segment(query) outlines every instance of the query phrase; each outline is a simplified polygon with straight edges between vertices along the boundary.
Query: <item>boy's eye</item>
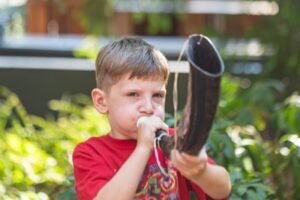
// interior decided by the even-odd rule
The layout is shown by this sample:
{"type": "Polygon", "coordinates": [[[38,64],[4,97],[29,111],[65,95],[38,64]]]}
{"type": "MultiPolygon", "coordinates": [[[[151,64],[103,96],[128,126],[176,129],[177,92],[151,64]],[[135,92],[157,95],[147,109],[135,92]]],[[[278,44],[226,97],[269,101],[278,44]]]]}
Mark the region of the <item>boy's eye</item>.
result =
{"type": "Polygon", "coordinates": [[[137,97],[138,95],[138,93],[136,92],[130,92],[126,95],[128,96],[137,97]]]}
{"type": "Polygon", "coordinates": [[[163,93],[156,93],[152,96],[154,97],[163,98],[165,97],[165,94],[163,93]]]}

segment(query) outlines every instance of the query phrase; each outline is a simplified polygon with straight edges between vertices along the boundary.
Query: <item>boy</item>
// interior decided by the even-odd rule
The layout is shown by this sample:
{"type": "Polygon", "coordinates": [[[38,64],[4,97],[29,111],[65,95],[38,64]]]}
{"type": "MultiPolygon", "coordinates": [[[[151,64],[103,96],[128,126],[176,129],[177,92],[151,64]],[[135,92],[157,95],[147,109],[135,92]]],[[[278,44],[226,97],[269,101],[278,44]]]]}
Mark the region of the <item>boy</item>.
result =
{"type": "Polygon", "coordinates": [[[101,113],[107,114],[111,129],[107,135],[100,137],[93,137],[75,147],[73,158],[76,190],[78,199],[85,200],[93,199],[102,200],[163,199],[174,199],[188,200],[190,191],[194,191],[198,199],[220,199],[225,198],[229,195],[231,188],[229,176],[225,169],[214,164],[206,155],[205,150],[201,157],[193,156],[173,150],[171,154],[171,161],[165,158],[158,148],[158,160],[155,159],[153,142],[157,130],[162,129],[170,132],[167,125],[163,122],[167,80],[169,74],[167,60],[160,51],[142,40],[135,38],[123,38],[104,47],[98,55],[96,62],[96,74],[97,88],[93,89],[91,95],[95,108],[101,113]],[[163,176],[159,169],[158,162],[165,168],[168,172],[168,179],[163,176]]]}

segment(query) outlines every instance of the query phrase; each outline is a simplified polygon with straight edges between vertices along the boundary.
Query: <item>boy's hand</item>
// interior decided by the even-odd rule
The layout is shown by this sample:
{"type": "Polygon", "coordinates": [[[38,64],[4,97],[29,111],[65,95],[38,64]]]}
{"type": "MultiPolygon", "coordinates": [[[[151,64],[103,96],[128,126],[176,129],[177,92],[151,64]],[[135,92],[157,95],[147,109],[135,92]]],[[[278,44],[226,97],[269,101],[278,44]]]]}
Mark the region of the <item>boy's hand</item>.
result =
{"type": "Polygon", "coordinates": [[[181,174],[190,180],[193,181],[199,180],[199,179],[206,169],[207,163],[207,156],[205,147],[204,146],[200,152],[199,156],[193,156],[183,152],[180,153],[178,150],[172,150],[171,155],[171,161],[180,172],[181,174]]]}
{"type": "Polygon", "coordinates": [[[151,151],[153,148],[153,143],[155,136],[156,131],[160,129],[166,130],[169,128],[168,127],[162,120],[162,119],[156,116],[152,115],[153,116],[144,116],[138,119],[137,124],[138,131],[137,142],[137,146],[142,147],[146,147],[150,149],[151,151]]]}

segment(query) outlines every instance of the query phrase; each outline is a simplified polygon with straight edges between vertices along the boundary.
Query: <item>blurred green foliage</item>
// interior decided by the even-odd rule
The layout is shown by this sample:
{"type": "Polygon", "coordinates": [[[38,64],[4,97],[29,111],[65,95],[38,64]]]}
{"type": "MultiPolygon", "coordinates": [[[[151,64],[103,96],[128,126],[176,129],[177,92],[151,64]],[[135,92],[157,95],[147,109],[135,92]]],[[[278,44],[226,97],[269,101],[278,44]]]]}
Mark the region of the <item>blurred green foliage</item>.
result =
{"type": "Polygon", "coordinates": [[[96,35],[111,35],[113,32],[113,27],[112,22],[113,24],[114,8],[113,10],[115,0],[81,0],[82,8],[79,12],[78,14],[78,18],[83,26],[87,31],[88,33],[96,35]]]}
{"type": "Polygon", "coordinates": [[[222,96],[216,120],[208,142],[208,150],[210,155],[229,170],[233,185],[233,190],[230,199],[297,199],[299,194],[299,174],[298,169],[300,162],[300,127],[298,123],[300,112],[300,96],[297,92],[293,93],[282,102],[277,102],[276,97],[281,90],[273,85],[281,84],[272,80],[267,80],[263,82],[257,82],[253,83],[246,89],[241,87],[244,78],[237,78],[229,76],[224,76],[222,86],[222,96]]]}
{"type": "Polygon", "coordinates": [[[273,55],[269,58],[266,59],[266,63],[264,65],[264,69],[262,74],[255,78],[262,80],[271,77],[281,81],[285,87],[285,91],[281,94],[281,98],[285,98],[293,92],[300,89],[299,79],[300,75],[300,53],[299,49],[300,41],[300,35],[299,16],[300,2],[296,0],[292,0],[288,1],[284,0],[272,0],[279,6],[279,12],[273,16],[261,16],[261,20],[259,20],[256,26],[250,27],[244,35],[250,38],[257,38],[264,45],[273,47],[272,48],[273,55]]]}
{"type": "Polygon", "coordinates": [[[0,87],[0,174],[1,178],[0,183],[0,199],[55,199],[59,193],[72,185],[72,181],[68,177],[72,175],[72,168],[71,157],[74,146],[80,142],[93,135],[100,135],[106,133],[109,129],[106,117],[98,114],[94,110],[88,97],[81,95],[72,96],[72,98],[64,97],[60,100],[54,100],[49,103],[50,108],[58,114],[56,118],[50,116],[44,118],[28,114],[16,94],[9,91],[6,88],[0,87]]]}
{"type": "MultiPolygon", "coordinates": [[[[299,50],[300,40],[300,35],[299,16],[300,2],[296,0],[287,1],[281,0],[275,0],[280,8],[278,14],[274,16],[270,17],[265,17],[259,27],[255,27],[260,30],[256,35],[261,38],[262,42],[269,43],[273,45],[275,52],[275,54],[272,59],[267,65],[268,69],[267,73],[279,79],[289,77],[289,79],[297,79],[300,75],[300,54],[299,50]]],[[[295,89],[295,87],[299,90],[299,86],[289,86],[295,89]]]]}
{"type": "MultiPolygon", "coordinates": [[[[115,0],[79,0],[73,3],[80,4],[80,10],[73,11],[77,19],[84,28],[88,34],[93,35],[109,35],[113,34],[113,25],[112,27],[114,12],[114,6],[115,0]]],[[[39,1],[45,1],[55,5],[58,10],[61,14],[66,14],[68,8],[68,4],[72,4],[72,0],[71,1],[65,0],[36,0],[39,1]]]]}

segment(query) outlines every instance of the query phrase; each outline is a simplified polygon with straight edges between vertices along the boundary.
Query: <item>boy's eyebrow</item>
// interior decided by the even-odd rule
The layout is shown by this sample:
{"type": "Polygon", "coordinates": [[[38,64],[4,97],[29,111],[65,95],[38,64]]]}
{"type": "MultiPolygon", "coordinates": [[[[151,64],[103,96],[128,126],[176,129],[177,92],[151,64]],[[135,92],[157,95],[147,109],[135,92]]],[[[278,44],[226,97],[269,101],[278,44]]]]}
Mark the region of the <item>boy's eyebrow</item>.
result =
{"type": "MultiPolygon", "coordinates": [[[[128,85],[130,86],[126,85],[128,86],[123,86],[122,89],[124,91],[142,91],[143,89],[137,85],[128,85]]],[[[154,92],[166,93],[167,92],[166,87],[160,87],[158,88],[154,88],[153,91],[154,92]]]]}
{"type": "MultiPolygon", "coordinates": [[[[143,90],[143,89],[137,86],[128,86],[121,88],[124,90],[137,90],[135,91],[143,90]]],[[[166,88],[156,88],[158,89],[153,89],[154,92],[166,92],[166,88]]]]}
{"type": "Polygon", "coordinates": [[[166,93],[167,92],[166,88],[162,88],[157,91],[160,91],[166,93]]]}
{"type": "Polygon", "coordinates": [[[166,95],[167,94],[167,90],[165,89],[158,89],[160,90],[156,90],[152,93],[154,93],[162,95],[166,95]]]}

